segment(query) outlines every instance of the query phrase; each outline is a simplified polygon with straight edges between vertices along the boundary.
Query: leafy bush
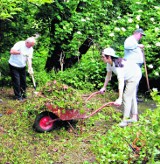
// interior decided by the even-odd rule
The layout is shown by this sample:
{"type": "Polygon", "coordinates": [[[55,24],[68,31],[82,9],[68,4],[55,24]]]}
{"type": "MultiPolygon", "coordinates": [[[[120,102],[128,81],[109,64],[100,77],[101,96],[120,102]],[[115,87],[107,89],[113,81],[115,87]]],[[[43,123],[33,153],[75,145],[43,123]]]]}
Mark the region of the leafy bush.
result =
{"type": "MultiPolygon", "coordinates": [[[[42,33],[37,46],[35,49],[35,57],[33,62],[36,73],[44,70],[48,54],[51,55],[56,44],[58,44],[63,50],[67,57],[77,56],[79,48],[86,38],[91,37],[94,43],[95,49],[98,50],[110,46],[114,48],[119,56],[124,56],[124,49],[123,45],[125,38],[132,34],[135,29],[140,27],[144,29],[146,36],[141,41],[145,46],[145,52],[149,77],[149,78],[159,80],[159,74],[160,64],[158,56],[159,56],[160,39],[159,34],[160,30],[159,27],[160,9],[158,0],[133,0],[131,3],[129,0],[119,1],[101,1],[97,0],[93,1],[83,1],[80,4],[80,12],[76,12],[79,1],[67,1],[63,3],[60,1],[41,1],[38,8],[36,6],[37,0],[33,0],[33,4],[25,1],[14,7],[26,11],[17,14],[18,10],[16,12],[11,12],[8,16],[12,15],[13,19],[9,21],[8,20],[2,21],[2,44],[0,44],[1,50],[0,57],[2,58],[7,56],[6,61],[8,57],[8,51],[15,40],[20,40],[32,35],[36,32],[42,33]],[[52,23],[55,19],[61,23],[56,23],[55,29],[51,30],[54,27],[51,27],[52,23]],[[37,10],[40,13],[37,15],[37,10]],[[73,31],[73,37],[71,36],[73,31]]],[[[88,63],[86,60],[84,66],[81,62],[81,68],[77,69],[76,77],[72,75],[73,82],[66,73],[60,76],[68,78],[66,81],[71,84],[80,88],[83,86],[90,88],[98,87],[102,85],[100,81],[102,74],[100,75],[98,71],[101,66],[95,61],[90,61],[90,57],[88,63]],[[81,75],[80,70],[87,72],[87,75],[81,75]],[[89,80],[91,84],[86,82],[89,80]],[[89,68],[91,73],[89,75],[89,68]],[[75,83],[79,80],[78,84],[75,83]]],[[[3,58],[2,62],[4,63],[3,67],[7,69],[6,63],[3,58]]]]}
{"type": "Polygon", "coordinates": [[[106,64],[102,63],[100,60],[100,53],[98,52],[89,51],[86,55],[82,57],[81,61],[75,66],[70,69],[67,69],[67,70],[63,72],[59,72],[57,75],[57,77],[67,84],[79,89],[90,89],[88,90],[98,89],[103,86],[105,76],[106,74],[106,64]]]}
{"type": "Polygon", "coordinates": [[[67,109],[81,109],[83,102],[83,101],[80,95],[72,88],[55,80],[50,82],[48,82],[41,90],[41,94],[42,92],[43,96],[48,98],[51,103],[53,103],[53,106],[56,107],[67,109]]]}

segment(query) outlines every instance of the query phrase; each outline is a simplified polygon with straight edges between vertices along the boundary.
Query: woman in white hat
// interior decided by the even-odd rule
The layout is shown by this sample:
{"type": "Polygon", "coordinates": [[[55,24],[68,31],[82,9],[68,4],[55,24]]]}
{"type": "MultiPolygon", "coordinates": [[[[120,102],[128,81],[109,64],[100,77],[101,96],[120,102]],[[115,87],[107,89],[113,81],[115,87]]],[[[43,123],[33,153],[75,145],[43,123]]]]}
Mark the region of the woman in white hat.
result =
{"type": "Polygon", "coordinates": [[[122,100],[123,98],[124,110],[123,119],[121,123],[119,125],[120,127],[124,127],[128,125],[129,122],[137,122],[138,118],[138,113],[136,95],[136,87],[140,80],[142,75],[141,71],[139,66],[133,62],[125,60],[126,59],[120,58],[116,55],[114,50],[111,48],[107,48],[102,51],[102,59],[106,64],[107,62],[107,72],[104,84],[102,88],[100,90],[101,93],[105,92],[108,83],[111,79],[112,73],[113,71],[117,76],[118,82],[119,96],[117,100],[115,102],[116,105],[120,105],[122,104],[122,100]],[[124,89],[124,85],[126,85],[125,87],[125,91],[124,89]]]}

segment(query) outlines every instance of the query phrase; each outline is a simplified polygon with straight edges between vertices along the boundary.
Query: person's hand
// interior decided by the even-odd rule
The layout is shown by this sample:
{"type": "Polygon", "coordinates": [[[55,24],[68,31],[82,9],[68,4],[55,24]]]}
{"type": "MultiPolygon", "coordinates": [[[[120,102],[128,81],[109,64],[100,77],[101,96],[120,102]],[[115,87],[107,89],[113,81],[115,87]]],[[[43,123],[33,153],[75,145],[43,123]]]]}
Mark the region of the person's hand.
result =
{"type": "Polygon", "coordinates": [[[29,54],[25,53],[22,53],[23,56],[28,57],[29,57],[29,54]]]}
{"type": "Polygon", "coordinates": [[[30,67],[28,68],[28,72],[31,76],[32,75],[34,74],[33,69],[34,68],[30,67]]]}
{"type": "Polygon", "coordinates": [[[103,87],[98,91],[102,94],[107,90],[105,89],[107,88],[103,87]]]}
{"type": "Polygon", "coordinates": [[[119,107],[122,103],[122,98],[118,98],[114,103],[115,105],[119,105],[119,107]]]}
{"type": "Polygon", "coordinates": [[[144,45],[142,44],[138,44],[138,48],[139,46],[142,50],[144,47],[144,45]]]}

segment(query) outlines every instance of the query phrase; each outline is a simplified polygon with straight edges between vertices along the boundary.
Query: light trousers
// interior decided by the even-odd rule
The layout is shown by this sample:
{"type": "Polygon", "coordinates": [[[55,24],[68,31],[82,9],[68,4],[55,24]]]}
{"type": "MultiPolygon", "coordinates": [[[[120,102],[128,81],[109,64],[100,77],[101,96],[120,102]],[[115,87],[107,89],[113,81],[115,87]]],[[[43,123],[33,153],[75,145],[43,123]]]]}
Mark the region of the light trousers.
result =
{"type": "Polygon", "coordinates": [[[131,79],[127,81],[126,80],[126,84],[123,96],[124,112],[124,119],[127,118],[128,118],[132,115],[138,115],[137,99],[136,97],[137,89],[137,85],[138,85],[141,78],[140,76],[135,76],[137,77],[134,77],[131,79]]]}

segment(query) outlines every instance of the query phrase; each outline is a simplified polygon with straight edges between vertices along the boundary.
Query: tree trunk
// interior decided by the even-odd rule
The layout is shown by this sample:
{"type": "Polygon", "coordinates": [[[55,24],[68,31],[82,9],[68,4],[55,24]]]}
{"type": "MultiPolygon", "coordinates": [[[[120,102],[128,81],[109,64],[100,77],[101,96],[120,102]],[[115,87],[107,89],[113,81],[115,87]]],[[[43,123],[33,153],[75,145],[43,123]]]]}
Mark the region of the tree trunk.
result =
{"type": "Polygon", "coordinates": [[[86,53],[89,49],[91,46],[92,44],[93,46],[93,40],[91,38],[87,38],[81,46],[80,45],[79,51],[80,55],[78,56],[72,56],[71,58],[65,59],[64,68],[64,69],[67,68],[71,67],[79,61],[80,58],[81,60],[82,55],[86,53]]]}
{"type": "MultiPolygon", "coordinates": [[[[82,56],[82,54],[85,54],[93,43],[91,38],[87,38],[84,42],[79,48],[80,56],[73,56],[70,58],[65,58],[63,55],[63,51],[61,46],[62,44],[66,44],[66,45],[70,43],[73,38],[74,32],[77,30],[74,26],[72,33],[66,37],[68,37],[69,38],[62,40],[61,39],[61,43],[56,43],[54,46],[53,44],[55,31],[55,24],[61,23],[60,22],[60,21],[56,19],[53,19],[51,23],[51,42],[50,47],[55,47],[53,51],[52,48],[50,48],[49,55],[50,53],[50,55],[47,60],[45,67],[46,71],[48,72],[52,70],[53,68],[57,73],[57,71],[66,69],[67,68],[68,68],[75,64],[82,56]],[[62,68],[63,66],[63,69],[62,68]]],[[[78,12],[82,12],[85,5],[85,3],[84,2],[80,2],[77,7],[76,11],[78,12]]],[[[65,8],[67,13],[67,16],[61,16],[62,20],[69,20],[69,19],[71,16],[70,11],[69,13],[68,8],[65,8]]]]}

